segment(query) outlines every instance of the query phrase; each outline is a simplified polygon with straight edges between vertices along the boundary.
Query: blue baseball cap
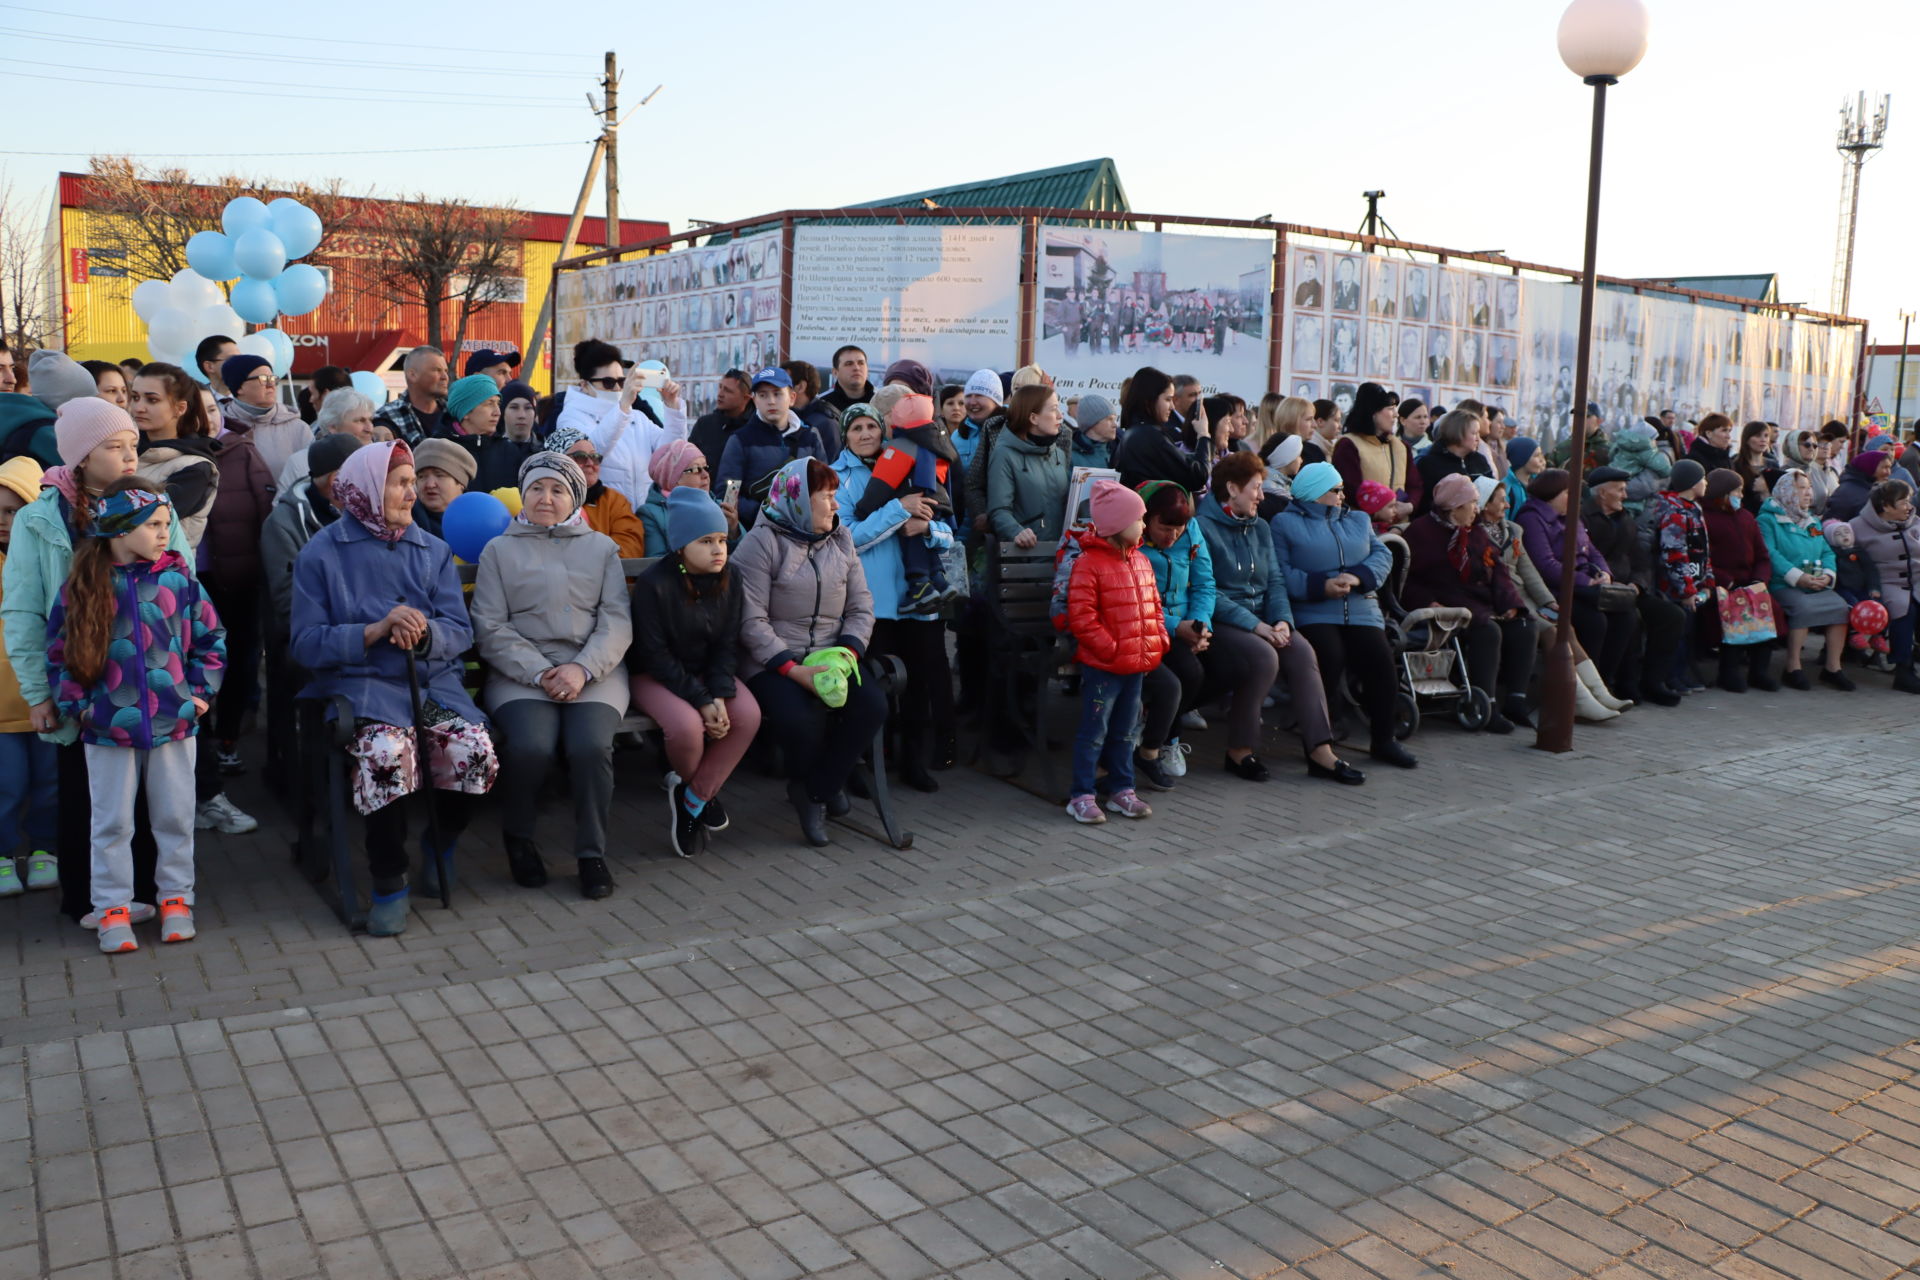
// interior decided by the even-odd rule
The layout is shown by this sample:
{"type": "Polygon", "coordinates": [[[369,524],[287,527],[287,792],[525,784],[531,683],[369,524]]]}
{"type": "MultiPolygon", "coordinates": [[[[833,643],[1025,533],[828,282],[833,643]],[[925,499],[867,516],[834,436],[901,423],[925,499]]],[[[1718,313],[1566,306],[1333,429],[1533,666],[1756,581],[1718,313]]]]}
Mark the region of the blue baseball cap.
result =
{"type": "Polygon", "coordinates": [[[464,374],[472,375],[498,365],[516,366],[519,362],[515,355],[504,353],[491,349],[480,349],[470,355],[465,364],[464,374]]]}
{"type": "Polygon", "coordinates": [[[752,377],[751,388],[756,389],[763,384],[792,389],[793,384],[792,378],[784,369],[777,367],[770,367],[761,370],[752,377]]]}

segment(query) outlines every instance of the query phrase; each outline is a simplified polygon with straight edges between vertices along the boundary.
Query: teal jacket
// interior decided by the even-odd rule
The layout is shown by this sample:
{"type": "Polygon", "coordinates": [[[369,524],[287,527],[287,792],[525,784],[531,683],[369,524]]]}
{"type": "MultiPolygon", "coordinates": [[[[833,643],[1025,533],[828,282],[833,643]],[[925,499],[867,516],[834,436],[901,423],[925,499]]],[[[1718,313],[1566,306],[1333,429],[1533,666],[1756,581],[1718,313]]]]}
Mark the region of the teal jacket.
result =
{"type": "Polygon", "coordinates": [[[1070,447],[1060,434],[1044,445],[1033,443],[1005,430],[994,441],[988,462],[987,511],[993,535],[1004,541],[1011,541],[1022,531],[1030,528],[1041,543],[1059,540],[1065,524],[1065,507],[1071,467],[1070,447]]]}
{"type": "Polygon", "coordinates": [[[1164,551],[1143,540],[1140,549],[1153,568],[1164,609],[1170,637],[1182,621],[1194,621],[1212,630],[1217,595],[1210,548],[1196,520],[1189,521],[1178,538],[1164,551]]]}
{"type": "Polygon", "coordinates": [[[1256,516],[1238,517],[1230,514],[1221,502],[1206,494],[1195,499],[1198,510],[1195,519],[1208,545],[1216,590],[1214,613],[1215,628],[1228,626],[1252,632],[1260,623],[1294,622],[1293,614],[1269,527],[1256,516]]]}
{"type": "Polygon", "coordinates": [[[1833,549],[1822,534],[1817,520],[1809,526],[1800,525],[1789,519],[1774,500],[1768,499],[1756,518],[1772,564],[1773,574],[1769,584],[1771,591],[1779,592],[1796,585],[1805,572],[1817,571],[1837,580],[1837,563],[1833,549]]]}
{"type": "Polygon", "coordinates": [[[55,437],[55,412],[36,396],[17,393],[0,393],[0,451],[0,456],[31,456],[45,468],[61,465],[55,437]]]}
{"type": "MultiPolygon", "coordinates": [[[[67,504],[55,488],[48,487],[15,517],[3,574],[0,578],[0,628],[4,633],[4,646],[19,685],[22,698],[30,707],[52,699],[47,650],[47,624],[69,572],[73,548],[67,504]]],[[[170,526],[168,546],[191,565],[194,559],[181,522],[176,520],[170,526]]],[[[78,728],[68,720],[54,734],[42,735],[61,744],[74,741],[78,728]]]]}

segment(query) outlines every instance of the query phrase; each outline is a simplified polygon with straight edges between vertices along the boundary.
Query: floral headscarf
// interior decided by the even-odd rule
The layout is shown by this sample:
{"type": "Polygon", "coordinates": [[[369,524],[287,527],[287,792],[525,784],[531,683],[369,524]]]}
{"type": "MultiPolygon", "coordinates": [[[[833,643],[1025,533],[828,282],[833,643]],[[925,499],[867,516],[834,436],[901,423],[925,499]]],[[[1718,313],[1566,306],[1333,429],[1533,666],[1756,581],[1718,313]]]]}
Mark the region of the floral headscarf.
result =
{"type": "MultiPolygon", "coordinates": [[[[542,478],[558,480],[568,494],[572,506],[568,515],[557,523],[562,526],[584,523],[587,486],[580,468],[575,461],[563,453],[548,450],[532,454],[523,461],[519,469],[517,483],[523,495],[534,482],[542,478]]],[[[514,519],[524,524],[532,524],[523,507],[514,519]]]]}
{"type": "Polygon", "coordinates": [[[772,478],[768,492],[761,506],[761,513],[788,535],[811,541],[826,535],[814,533],[811,498],[808,479],[810,458],[801,457],[788,462],[772,478]]]}
{"type": "Polygon", "coordinates": [[[365,527],[375,538],[385,542],[397,542],[404,534],[408,525],[396,527],[389,524],[384,515],[384,486],[393,467],[414,462],[412,451],[403,441],[390,441],[365,445],[350,454],[334,478],[334,505],[365,527]]]}
{"type": "Polygon", "coordinates": [[[1777,507],[1782,516],[1794,525],[1818,530],[1818,519],[1808,511],[1811,483],[1804,472],[1788,471],[1782,474],[1771,495],[1769,503],[1777,507]]]}

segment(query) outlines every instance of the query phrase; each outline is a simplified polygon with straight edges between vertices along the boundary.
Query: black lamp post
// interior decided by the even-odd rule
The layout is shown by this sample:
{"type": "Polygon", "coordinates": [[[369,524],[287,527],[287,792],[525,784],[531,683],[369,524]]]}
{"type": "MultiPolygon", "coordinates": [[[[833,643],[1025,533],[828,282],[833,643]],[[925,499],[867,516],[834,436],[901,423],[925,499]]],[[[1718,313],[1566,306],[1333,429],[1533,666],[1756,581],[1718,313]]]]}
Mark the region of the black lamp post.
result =
{"type": "Polygon", "coordinates": [[[1594,89],[1591,133],[1589,179],[1572,423],[1565,539],[1555,635],[1543,674],[1539,726],[1534,745],[1541,750],[1560,752],[1571,750],[1575,700],[1572,612],[1581,525],[1579,508],[1583,479],[1588,397],[1606,90],[1639,63],[1647,48],[1649,17],[1642,0],[1574,0],[1564,12],[1558,28],[1558,49],[1565,65],[1594,89]]]}

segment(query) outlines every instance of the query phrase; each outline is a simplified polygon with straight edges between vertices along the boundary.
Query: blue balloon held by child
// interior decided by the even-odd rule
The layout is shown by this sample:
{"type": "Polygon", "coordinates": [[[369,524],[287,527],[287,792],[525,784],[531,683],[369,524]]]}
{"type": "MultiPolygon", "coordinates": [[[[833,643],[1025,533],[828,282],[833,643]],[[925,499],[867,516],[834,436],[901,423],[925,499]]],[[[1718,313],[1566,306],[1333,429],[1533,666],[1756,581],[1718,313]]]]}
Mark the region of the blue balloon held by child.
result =
{"type": "Polygon", "coordinates": [[[487,543],[505,531],[513,518],[500,500],[485,492],[468,492],[454,499],[448,506],[442,518],[442,535],[456,556],[469,563],[477,564],[487,543]]]}

